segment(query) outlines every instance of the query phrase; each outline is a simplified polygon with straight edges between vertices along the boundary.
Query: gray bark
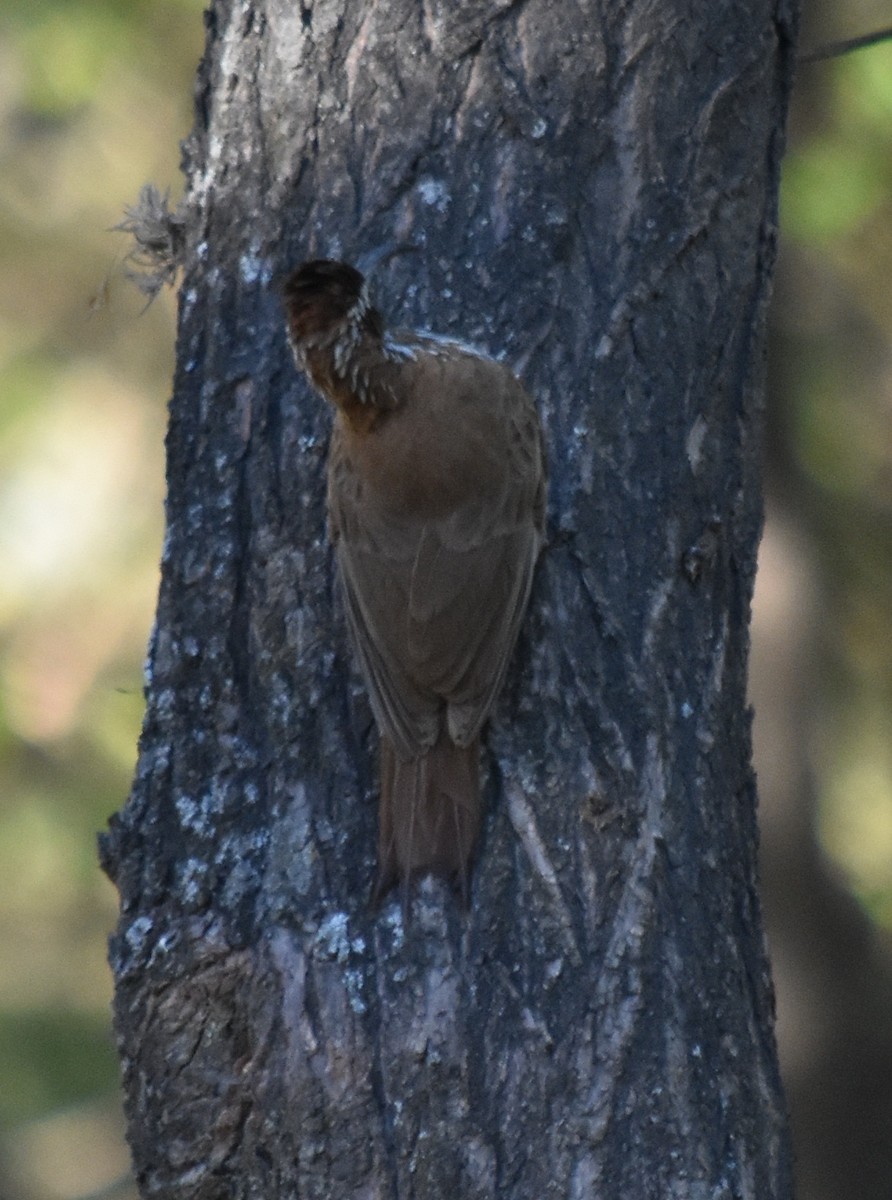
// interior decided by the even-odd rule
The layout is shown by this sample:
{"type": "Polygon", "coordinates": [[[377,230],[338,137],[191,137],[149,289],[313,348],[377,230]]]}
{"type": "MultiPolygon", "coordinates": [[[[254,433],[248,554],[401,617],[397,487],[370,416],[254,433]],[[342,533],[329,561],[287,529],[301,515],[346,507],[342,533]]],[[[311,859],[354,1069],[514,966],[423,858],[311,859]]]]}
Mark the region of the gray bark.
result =
{"type": "Polygon", "coordinates": [[[144,1196],[218,1197],[788,1198],[792,1171],[772,1028],[773,1000],[757,895],[755,796],[745,695],[749,612],[761,515],[759,459],[765,312],[774,257],[777,184],[796,15],[784,0],[488,3],[220,0],[212,6],[186,167],[178,357],[168,439],[168,524],[137,780],[103,845],[104,863],[121,891],[121,919],[111,947],[130,1139],[144,1196]],[[544,415],[551,468],[549,535],[514,668],[491,724],[485,758],[487,821],[467,915],[441,882],[422,883],[408,929],[395,902],[368,910],[375,846],[375,757],[370,711],[350,660],[324,529],[324,455],[330,416],[291,366],[273,277],[308,256],[356,256],[393,236],[414,238],[422,253],[391,260],[378,299],[394,320],[458,334],[503,354],[520,369],[544,415]]]}

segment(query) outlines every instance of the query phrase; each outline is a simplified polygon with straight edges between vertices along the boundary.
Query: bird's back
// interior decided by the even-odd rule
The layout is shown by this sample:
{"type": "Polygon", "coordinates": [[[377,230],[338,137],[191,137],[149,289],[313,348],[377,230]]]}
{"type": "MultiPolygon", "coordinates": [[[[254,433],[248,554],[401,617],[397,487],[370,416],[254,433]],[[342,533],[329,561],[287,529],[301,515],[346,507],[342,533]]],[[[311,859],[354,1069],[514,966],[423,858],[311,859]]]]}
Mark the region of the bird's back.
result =
{"type": "Polygon", "coordinates": [[[329,462],[329,510],[347,595],[351,629],[370,684],[378,721],[405,757],[431,747],[444,726],[456,741],[466,743],[480,730],[501,682],[521,620],[542,535],[544,476],[538,421],[532,402],[512,373],[500,363],[437,342],[433,353],[422,345],[388,382],[397,392],[397,405],[372,433],[357,433],[339,418],[333,436],[329,462]]]}

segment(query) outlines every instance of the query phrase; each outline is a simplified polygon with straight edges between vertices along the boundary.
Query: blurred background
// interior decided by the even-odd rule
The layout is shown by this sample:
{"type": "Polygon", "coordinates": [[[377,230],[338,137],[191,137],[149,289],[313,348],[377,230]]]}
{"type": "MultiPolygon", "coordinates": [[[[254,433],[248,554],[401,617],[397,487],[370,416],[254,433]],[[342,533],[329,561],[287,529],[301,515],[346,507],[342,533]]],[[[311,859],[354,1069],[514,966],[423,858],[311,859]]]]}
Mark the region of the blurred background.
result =
{"type": "MultiPolygon", "coordinates": [[[[174,298],[163,293],[150,309],[122,274],[126,238],[109,232],[148,179],[179,190],[178,144],[191,125],[191,81],[203,45],[202,0],[5,0],[0,26],[0,1189],[3,1200],[134,1200],[119,1108],[104,941],[116,918],[115,892],[98,870],[94,836],[128,793],[142,708],[142,660],[152,619],[162,530],[164,428],[173,362],[174,298]]],[[[892,43],[800,69],[782,202],[782,245],[771,340],[767,459],[768,503],[754,624],[752,690],[762,809],[764,891],[778,997],[780,1043],[799,1163],[800,1200],[889,1200],[892,1182],[892,43]]],[[[870,0],[805,0],[803,48],[883,27],[889,6],[870,0]]]]}

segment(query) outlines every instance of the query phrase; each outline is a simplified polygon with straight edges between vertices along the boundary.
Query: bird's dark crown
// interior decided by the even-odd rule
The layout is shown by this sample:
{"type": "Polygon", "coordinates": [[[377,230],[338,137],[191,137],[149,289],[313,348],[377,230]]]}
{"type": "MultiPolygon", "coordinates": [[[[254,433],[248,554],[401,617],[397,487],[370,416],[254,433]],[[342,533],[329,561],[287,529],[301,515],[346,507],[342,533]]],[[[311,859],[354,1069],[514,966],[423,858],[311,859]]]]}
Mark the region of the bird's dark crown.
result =
{"type": "Polygon", "coordinates": [[[364,276],[354,267],[344,262],[326,259],[308,261],[294,270],[285,281],[282,294],[288,317],[292,337],[298,341],[326,333],[348,318],[360,322],[371,311],[368,307],[364,276]]]}

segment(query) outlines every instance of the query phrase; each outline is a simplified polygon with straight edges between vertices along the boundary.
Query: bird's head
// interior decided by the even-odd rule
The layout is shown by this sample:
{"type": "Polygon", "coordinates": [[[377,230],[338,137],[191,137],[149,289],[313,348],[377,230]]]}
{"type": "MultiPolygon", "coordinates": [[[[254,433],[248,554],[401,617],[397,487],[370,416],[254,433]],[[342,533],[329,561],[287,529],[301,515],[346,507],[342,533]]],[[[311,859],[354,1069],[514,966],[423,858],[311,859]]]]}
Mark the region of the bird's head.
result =
{"type": "Polygon", "coordinates": [[[346,263],[325,258],[306,262],[294,270],[286,279],[282,291],[291,339],[297,347],[324,343],[332,336],[336,337],[351,326],[358,329],[374,311],[370,308],[366,280],[359,270],[346,263]]]}

